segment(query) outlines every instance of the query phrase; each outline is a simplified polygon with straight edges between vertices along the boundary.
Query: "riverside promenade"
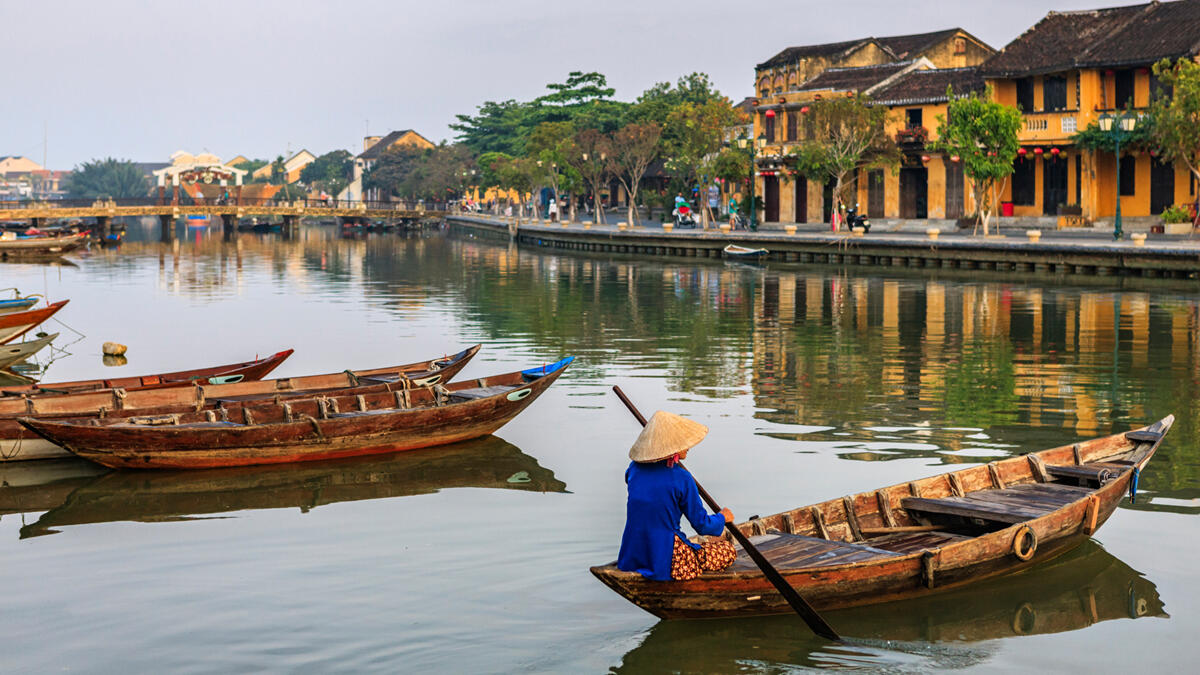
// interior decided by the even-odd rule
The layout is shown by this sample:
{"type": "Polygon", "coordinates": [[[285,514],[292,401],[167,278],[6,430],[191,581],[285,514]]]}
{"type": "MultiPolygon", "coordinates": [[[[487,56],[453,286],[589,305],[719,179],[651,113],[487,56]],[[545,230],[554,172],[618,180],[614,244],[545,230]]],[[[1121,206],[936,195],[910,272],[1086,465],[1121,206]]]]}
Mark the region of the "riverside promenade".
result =
{"type": "Polygon", "coordinates": [[[1184,236],[1152,235],[1140,243],[1129,240],[1115,242],[1102,233],[1040,232],[1035,240],[1021,231],[986,237],[966,234],[872,233],[858,236],[848,233],[801,231],[791,233],[775,230],[754,232],[687,229],[668,231],[658,222],[623,228],[613,224],[528,222],[515,223],[515,219],[475,214],[454,214],[446,217],[452,227],[504,237],[523,245],[573,250],[645,255],[720,258],[727,244],[766,249],[768,261],[996,271],[1002,272],[1187,279],[1200,279],[1200,240],[1184,236]]]}

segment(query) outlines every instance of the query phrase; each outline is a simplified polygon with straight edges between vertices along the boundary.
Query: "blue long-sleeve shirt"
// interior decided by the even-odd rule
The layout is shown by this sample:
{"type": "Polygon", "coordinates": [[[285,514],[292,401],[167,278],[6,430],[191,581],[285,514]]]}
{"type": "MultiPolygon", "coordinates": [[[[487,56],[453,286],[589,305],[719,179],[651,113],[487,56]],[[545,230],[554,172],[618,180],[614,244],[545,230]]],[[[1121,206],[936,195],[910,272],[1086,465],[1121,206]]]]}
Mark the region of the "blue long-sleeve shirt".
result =
{"type": "Polygon", "coordinates": [[[653,580],[670,580],[674,540],[677,536],[694,548],[700,547],[688,541],[680,527],[681,515],[687,517],[688,521],[699,534],[714,536],[722,533],[725,519],[721,514],[709,514],[702,504],[694,478],[680,466],[668,467],[665,461],[652,463],[632,462],[626,472],[625,477],[628,489],[627,518],[617,563],[620,570],[638,572],[653,580]]]}

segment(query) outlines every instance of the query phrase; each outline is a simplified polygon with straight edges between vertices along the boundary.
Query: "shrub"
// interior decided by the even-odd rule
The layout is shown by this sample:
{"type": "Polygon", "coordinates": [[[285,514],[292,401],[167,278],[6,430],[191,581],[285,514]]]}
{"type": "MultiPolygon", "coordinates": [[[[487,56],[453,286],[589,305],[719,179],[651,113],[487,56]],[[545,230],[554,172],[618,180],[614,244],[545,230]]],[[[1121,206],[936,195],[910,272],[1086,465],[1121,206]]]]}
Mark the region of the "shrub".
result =
{"type": "Polygon", "coordinates": [[[1192,216],[1189,208],[1185,205],[1172,205],[1164,210],[1161,215],[1163,222],[1167,224],[1182,223],[1192,222],[1192,216]]]}

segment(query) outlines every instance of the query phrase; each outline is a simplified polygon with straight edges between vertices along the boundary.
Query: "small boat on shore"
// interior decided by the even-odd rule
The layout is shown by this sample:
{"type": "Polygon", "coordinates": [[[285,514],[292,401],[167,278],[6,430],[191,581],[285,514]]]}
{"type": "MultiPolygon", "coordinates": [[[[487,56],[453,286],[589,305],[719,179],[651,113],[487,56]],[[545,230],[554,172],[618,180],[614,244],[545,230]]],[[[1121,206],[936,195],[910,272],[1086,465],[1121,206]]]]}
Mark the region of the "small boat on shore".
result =
{"type": "Polygon", "coordinates": [[[15,387],[7,386],[0,388],[0,396],[27,395],[64,395],[119,388],[127,390],[188,386],[196,384],[220,384],[259,380],[271,372],[292,354],[295,350],[289,349],[253,361],[158,374],[52,383],[32,383],[28,385],[15,387]]]}
{"type": "Polygon", "coordinates": [[[38,258],[57,257],[81,247],[87,243],[87,233],[76,233],[60,236],[18,236],[14,238],[0,238],[0,259],[21,258],[38,258]]]}
{"type": "Polygon", "coordinates": [[[6,368],[11,365],[27,359],[52,342],[59,334],[55,333],[34,340],[0,345],[0,369],[6,368]]]}
{"type": "Polygon", "coordinates": [[[37,395],[41,390],[0,399],[0,462],[42,459],[69,456],[67,451],[27,430],[17,422],[19,417],[32,416],[41,419],[88,418],[120,418],[144,415],[163,415],[233,406],[269,399],[297,398],[367,386],[392,385],[401,389],[429,386],[447,381],[459,372],[481,348],[479,344],[450,356],[390,367],[267,380],[237,380],[226,383],[208,384],[208,380],[197,380],[186,386],[97,389],[78,393],[37,395]]]}
{"type": "MultiPolygon", "coordinates": [[[[914,597],[1021,570],[1068,551],[1087,539],[1110,517],[1125,494],[1136,491],[1137,479],[1175,420],[1172,415],[1138,430],[1041,451],[791,510],[736,525],[794,588],[815,608],[826,609],[873,604],[914,597]]],[[[731,567],[719,572],[706,572],[689,581],[652,581],[635,572],[620,571],[615,563],[591,568],[593,574],[620,595],[660,618],[689,618],[770,614],[790,612],[789,605],[742,550],[731,567]]]]}
{"type": "Polygon", "coordinates": [[[335,395],[245,404],[236,416],[223,409],[159,416],[101,419],[48,420],[23,417],[18,421],[31,431],[81,457],[114,468],[163,469],[197,469],[320,460],[384,453],[443,445],[490,435],[527,407],[563,373],[575,357],[568,357],[551,365],[450,384],[367,394],[335,395]]]}
{"type": "Polygon", "coordinates": [[[769,250],[762,248],[750,248],[729,244],[723,250],[724,255],[729,258],[739,260],[759,260],[769,254],[769,250]]]}
{"type": "Polygon", "coordinates": [[[51,317],[70,301],[63,300],[38,309],[0,315],[0,344],[5,344],[17,338],[36,327],[51,317]]]}

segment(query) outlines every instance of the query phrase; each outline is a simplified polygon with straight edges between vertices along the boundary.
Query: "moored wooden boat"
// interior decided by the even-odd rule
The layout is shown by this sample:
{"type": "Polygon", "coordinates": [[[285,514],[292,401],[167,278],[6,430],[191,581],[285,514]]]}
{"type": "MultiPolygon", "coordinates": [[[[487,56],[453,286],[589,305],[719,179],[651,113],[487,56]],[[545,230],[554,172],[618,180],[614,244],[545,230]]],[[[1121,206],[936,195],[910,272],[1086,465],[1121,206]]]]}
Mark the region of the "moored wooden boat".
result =
{"type": "MultiPolygon", "coordinates": [[[[1065,552],[1085,540],[1106,521],[1154,453],[1175,419],[1170,416],[1141,429],[1024,455],[759,518],[738,525],[782,575],[814,608],[823,609],[872,604],[918,596],[1022,569],[1065,552]]],[[[740,616],[788,612],[790,607],[742,551],[731,568],[687,581],[650,581],[636,573],[619,571],[615,563],[591,568],[592,574],[625,598],[661,618],[740,616]]]]}
{"type": "Polygon", "coordinates": [[[723,250],[724,255],[729,258],[747,260],[745,259],[757,260],[769,254],[769,250],[762,248],[752,248],[744,247],[732,244],[728,244],[723,250]]]}
{"type": "Polygon", "coordinates": [[[60,334],[55,333],[33,340],[0,345],[0,368],[7,368],[8,366],[28,358],[33,355],[52,342],[60,334]]]}
{"type": "Polygon", "coordinates": [[[25,297],[19,297],[0,300],[0,315],[18,312],[25,311],[34,306],[38,301],[40,296],[27,296],[25,297]]]}
{"type": "Polygon", "coordinates": [[[62,300],[43,308],[0,315],[0,344],[4,344],[17,338],[36,327],[51,317],[70,301],[62,300]]]}
{"type": "Polygon", "coordinates": [[[15,258],[38,258],[57,257],[74,250],[87,243],[87,233],[76,233],[59,236],[28,236],[9,239],[0,238],[0,259],[15,258]]]}
{"type": "Polygon", "coordinates": [[[559,377],[574,358],[569,357],[549,366],[431,387],[368,394],[323,396],[243,405],[237,419],[220,409],[161,417],[69,420],[54,421],[25,418],[18,420],[30,430],[81,457],[115,468],[157,468],[194,469],[332,459],[444,445],[491,434],[522,411],[559,377]]]}
{"type": "Polygon", "coordinates": [[[148,375],[48,383],[32,383],[28,385],[0,387],[0,395],[8,396],[19,395],[65,395],[120,388],[128,391],[141,389],[188,386],[196,384],[221,384],[260,380],[272,371],[295,352],[291,348],[265,357],[246,362],[206,367],[188,370],[148,375]]]}
{"type": "Polygon", "coordinates": [[[0,399],[0,462],[51,458],[70,455],[65,450],[25,429],[16,419],[23,416],[32,416],[44,419],[99,417],[115,418],[197,411],[264,399],[295,398],[365,386],[392,384],[401,389],[434,385],[448,380],[457,374],[481,348],[479,344],[452,355],[403,365],[354,371],[266,380],[245,380],[219,384],[206,384],[206,380],[193,381],[192,386],[146,387],[131,389],[115,388],[61,395],[30,393],[0,399]]]}

